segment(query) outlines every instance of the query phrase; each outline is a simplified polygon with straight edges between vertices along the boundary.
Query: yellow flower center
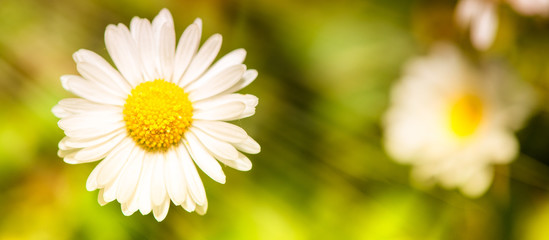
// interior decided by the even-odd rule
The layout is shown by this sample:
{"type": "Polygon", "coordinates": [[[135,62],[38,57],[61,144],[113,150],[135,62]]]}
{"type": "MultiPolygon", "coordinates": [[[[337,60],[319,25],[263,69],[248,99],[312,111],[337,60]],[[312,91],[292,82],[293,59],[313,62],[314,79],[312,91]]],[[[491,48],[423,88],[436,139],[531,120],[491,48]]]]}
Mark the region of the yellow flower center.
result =
{"type": "Polygon", "coordinates": [[[450,127],[452,131],[456,136],[461,137],[467,137],[472,135],[479,126],[483,116],[483,105],[482,101],[478,96],[471,94],[465,94],[457,99],[450,107],[450,113],[449,118],[450,122],[450,127]]]}
{"type": "Polygon", "coordinates": [[[167,82],[163,80],[157,80],[142,83],[133,89],[126,100],[123,111],[124,119],[128,133],[139,146],[149,151],[162,151],[166,150],[170,147],[179,143],[186,129],[192,123],[192,105],[187,95],[182,88],[173,83],[167,82]]]}

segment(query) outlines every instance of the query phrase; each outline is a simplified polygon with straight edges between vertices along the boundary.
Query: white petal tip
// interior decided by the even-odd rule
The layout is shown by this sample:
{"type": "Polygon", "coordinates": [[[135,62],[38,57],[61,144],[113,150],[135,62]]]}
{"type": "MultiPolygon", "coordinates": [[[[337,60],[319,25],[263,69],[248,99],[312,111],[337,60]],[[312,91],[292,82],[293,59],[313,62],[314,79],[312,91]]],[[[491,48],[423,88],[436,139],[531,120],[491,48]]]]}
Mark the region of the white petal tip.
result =
{"type": "Polygon", "coordinates": [[[82,61],[82,57],[81,56],[83,52],[83,49],[81,49],[77,50],[75,53],[74,52],[72,56],[74,61],[78,63],[78,62],[82,61]]]}
{"type": "Polygon", "coordinates": [[[167,14],[171,15],[170,11],[166,8],[162,8],[159,13],[159,15],[162,14],[167,14]]]}
{"type": "MultiPolygon", "coordinates": [[[[154,218],[158,221],[156,222],[161,222],[166,218],[168,211],[168,209],[163,209],[160,207],[161,208],[154,209],[153,212],[154,218]]],[[[168,206],[169,208],[169,205],[168,206]]]]}
{"type": "Polygon", "coordinates": [[[213,34],[210,38],[213,39],[211,40],[222,42],[222,35],[218,33],[213,34]]]}
{"type": "Polygon", "coordinates": [[[70,76],[71,75],[64,75],[60,77],[60,80],[63,88],[69,91],[70,91],[68,84],[68,83],[70,76]]]}
{"type": "Polygon", "coordinates": [[[108,34],[112,34],[113,32],[117,30],[117,26],[113,24],[109,24],[106,28],[105,33],[105,37],[108,34]]]}
{"type": "Polygon", "coordinates": [[[200,205],[196,206],[195,212],[196,211],[199,215],[205,215],[207,211],[208,206],[207,203],[208,202],[204,203],[204,205],[200,205]]]}
{"type": "Polygon", "coordinates": [[[257,148],[255,152],[251,153],[252,154],[257,154],[261,152],[261,146],[259,145],[257,145],[257,148]]]}
{"type": "Polygon", "coordinates": [[[226,182],[226,176],[224,175],[220,176],[216,176],[215,178],[212,177],[213,180],[221,184],[225,184],[226,182]]]}
{"type": "Polygon", "coordinates": [[[244,77],[251,80],[256,78],[258,75],[258,71],[255,69],[249,69],[249,71],[248,69],[244,75],[244,77]]]}
{"type": "Polygon", "coordinates": [[[253,168],[251,167],[252,166],[238,169],[237,170],[244,172],[249,171],[253,168]]]}
{"type": "Polygon", "coordinates": [[[68,164],[78,164],[78,160],[77,162],[75,159],[67,157],[65,157],[64,159],[63,157],[63,161],[68,164]]]}
{"type": "Polygon", "coordinates": [[[235,165],[235,169],[241,171],[250,171],[252,169],[252,165],[250,161],[249,163],[249,159],[247,162],[240,162],[235,165]]]}
{"type": "Polygon", "coordinates": [[[239,48],[234,50],[233,49],[234,54],[240,55],[244,55],[242,57],[244,60],[247,54],[247,51],[243,48],[239,48]]]}
{"type": "Polygon", "coordinates": [[[107,204],[109,202],[105,200],[103,194],[103,189],[101,189],[98,195],[98,202],[100,206],[103,206],[107,204]]]}
{"type": "Polygon", "coordinates": [[[55,105],[51,110],[51,112],[58,118],[62,118],[60,117],[64,116],[65,111],[58,105],[55,105]]]}
{"type": "Polygon", "coordinates": [[[136,212],[134,211],[122,210],[123,214],[123,215],[128,216],[130,216],[134,214],[136,212]]]}
{"type": "Polygon", "coordinates": [[[143,215],[148,215],[151,211],[151,209],[139,209],[139,212],[143,215]]]}

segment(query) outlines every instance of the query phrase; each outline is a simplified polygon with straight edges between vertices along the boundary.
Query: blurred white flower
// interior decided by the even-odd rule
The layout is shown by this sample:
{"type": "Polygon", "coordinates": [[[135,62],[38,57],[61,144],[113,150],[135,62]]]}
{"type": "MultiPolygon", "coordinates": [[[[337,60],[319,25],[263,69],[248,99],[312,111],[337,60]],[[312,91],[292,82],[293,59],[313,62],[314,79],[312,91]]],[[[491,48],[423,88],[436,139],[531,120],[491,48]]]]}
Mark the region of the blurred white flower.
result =
{"type": "MultiPolygon", "coordinates": [[[[455,14],[455,19],[461,29],[470,29],[470,40],[474,47],[479,50],[486,50],[493,44],[497,32],[499,21],[498,22],[497,9],[500,3],[501,2],[494,0],[462,0],[457,3],[455,14]]],[[[549,0],[505,0],[514,10],[523,15],[532,16],[532,15],[549,16],[549,0]]]]}
{"type": "Polygon", "coordinates": [[[226,122],[254,115],[258,99],[254,95],[233,94],[252,82],[257,77],[257,70],[247,70],[243,63],[246,53],[243,49],[234,50],[210,66],[219,52],[222,40],[220,34],[213,34],[199,49],[202,27],[202,23],[199,18],[185,30],[176,46],[173,19],[169,11],[164,8],[153,21],[134,17],[129,28],[122,24],[107,26],[105,34],[106,48],[118,70],[114,68],[102,57],[88,50],[79,50],[73,55],[79,75],[67,75],[60,77],[64,88],[80,97],[63,99],[53,109],[54,114],[61,119],[58,124],[67,136],[59,142],[59,155],[66,163],[76,164],[102,160],[90,174],[86,186],[89,191],[99,189],[99,203],[103,205],[116,199],[120,202],[124,215],[130,215],[138,210],[143,214],[153,213],[155,218],[160,222],[166,217],[171,201],[187,210],[204,214],[208,207],[204,187],[196,169],[195,164],[207,175],[219,183],[225,183],[225,176],[219,161],[230,167],[244,171],[251,169],[251,161],[239,151],[253,154],[260,152],[260,147],[242,128],[226,122]]]}
{"type": "Polygon", "coordinates": [[[496,36],[498,25],[498,19],[496,9],[496,2],[488,0],[461,0],[456,7],[456,13],[455,15],[458,26],[464,29],[470,28],[470,38],[474,47],[480,50],[486,50],[491,46],[496,36]]]}
{"type": "Polygon", "coordinates": [[[528,16],[537,15],[543,16],[545,17],[549,15],[549,0],[507,0],[508,3],[518,12],[524,15],[530,15],[528,16]]]}
{"type": "Polygon", "coordinates": [[[413,165],[412,179],[427,186],[440,181],[442,186],[449,189],[458,187],[467,196],[474,197],[483,194],[491,184],[493,173],[493,164],[505,164],[513,160],[518,150],[518,144],[513,132],[521,127],[532,106],[531,89],[510,77],[497,66],[489,66],[480,70],[473,67],[461,55],[455,47],[443,44],[435,46],[429,56],[417,58],[408,64],[402,78],[392,89],[390,107],[384,118],[385,135],[384,142],[387,152],[399,162],[413,165]]]}

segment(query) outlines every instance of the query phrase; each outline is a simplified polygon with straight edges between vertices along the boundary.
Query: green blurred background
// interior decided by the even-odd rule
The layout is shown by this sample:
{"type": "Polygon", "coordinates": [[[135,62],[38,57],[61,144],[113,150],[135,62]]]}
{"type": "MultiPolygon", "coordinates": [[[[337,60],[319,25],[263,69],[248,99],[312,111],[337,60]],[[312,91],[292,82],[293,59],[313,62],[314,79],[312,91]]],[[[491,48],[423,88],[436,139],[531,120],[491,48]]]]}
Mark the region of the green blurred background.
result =
{"type": "Polygon", "coordinates": [[[500,26],[494,47],[480,54],[471,47],[466,33],[456,28],[453,17],[456,1],[379,0],[375,1],[344,0],[340,1],[242,0],[166,1],[95,0],[89,1],[52,0],[0,0],[0,239],[549,239],[549,115],[546,104],[541,105],[522,131],[517,133],[521,146],[521,153],[511,165],[497,167],[493,185],[485,195],[477,199],[466,198],[457,191],[438,188],[421,190],[409,185],[409,167],[392,162],[381,147],[382,131],[380,120],[387,107],[390,86],[400,77],[403,64],[412,57],[425,54],[432,44],[441,40],[455,42],[475,61],[492,60],[502,61],[537,90],[541,104],[549,101],[549,19],[521,16],[505,5],[499,9],[500,26]],[[95,163],[68,166],[57,155],[57,142],[64,136],[50,110],[61,99],[72,95],[61,88],[60,75],[77,73],[71,54],[82,47],[109,58],[102,38],[107,24],[128,23],[134,15],[151,19],[164,7],[173,13],[177,36],[198,16],[204,20],[204,39],[214,33],[222,33],[224,40],[221,55],[241,46],[248,51],[247,66],[258,70],[260,75],[254,83],[242,91],[259,96],[260,102],[255,116],[236,122],[262,145],[262,153],[250,157],[254,165],[250,172],[239,172],[224,166],[228,182],[222,186],[201,173],[210,204],[207,215],[201,216],[172,206],[166,219],[159,224],[152,215],[142,216],[139,212],[125,218],[117,201],[102,207],[97,203],[97,192],[86,192],[85,182],[95,163]]]}

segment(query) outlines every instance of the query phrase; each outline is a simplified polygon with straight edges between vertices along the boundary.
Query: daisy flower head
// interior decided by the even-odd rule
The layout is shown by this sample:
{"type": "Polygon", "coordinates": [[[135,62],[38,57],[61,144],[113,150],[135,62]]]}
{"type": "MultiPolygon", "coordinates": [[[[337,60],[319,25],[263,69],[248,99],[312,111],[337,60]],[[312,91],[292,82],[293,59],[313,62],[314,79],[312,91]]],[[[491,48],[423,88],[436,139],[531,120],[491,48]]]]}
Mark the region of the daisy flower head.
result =
{"type": "Polygon", "coordinates": [[[455,17],[456,21],[461,28],[465,29],[469,28],[470,32],[470,41],[475,48],[479,50],[487,50],[492,44],[494,42],[498,27],[499,22],[497,14],[497,2],[493,0],[459,0],[456,10],[455,17]]]}
{"type": "Polygon", "coordinates": [[[545,17],[549,16],[549,0],[507,0],[510,5],[518,12],[523,15],[531,16],[536,15],[545,17]]]}
{"type": "Polygon", "coordinates": [[[457,5],[455,11],[455,19],[459,27],[463,29],[469,29],[470,33],[470,40],[473,46],[478,50],[487,50],[493,43],[497,33],[499,22],[497,10],[499,6],[505,2],[520,14],[527,16],[532,16],[536,15],[546,17],[549,15],[549,0],[460,0],[457,5]]]}
{"type": "Polygon", "coordinates": [[[476,68],[469,64],[456,48],[447,44],[440,44],[433,48],[429,56],[417,58],[410,62],[404,71],[404,75],[394,86],[391,93],[390,106],[384,117],[384,144],[387,151],[398,162],[413,165],[412,177],[415,182],[425,186],[437,183],[448,189],[459,188],[461,192],[470,197],[476,197],[485,193],[493,180],[493,164],[506,164],[513,160],[518,151],[518,143],[513,132],[521,127],[532,106],[532,101],[530,88],[513,79],[497,65],[481,68],[476,68]]]}
{"type": "Polygon", "coordinates": [[[198,174],[196,166],[215,181],[225,184],[225,176],[220,163],[242,171],[251,170],[252,163],[243,153],[257,154],[261,147],[241,128],[225,121],[242,119],[254,114],[258,99],[253,95],[233,93],[249,85],[257,76],[257,70],[248,70],[243,63],[246,53],[244,49],[237,49],[225,55],[212,65],[220,49],[222,39],[220,34],[214,34],[199,47],[202,28],[202,21],[198,18],[183,32],[177,45],[172,15],[167,9],[162,9],[152,22],[135,16],[128,27],[123,24],[107,26],[105,34],[106,48],[115,65],[116,69],[98,54],[88,50],[79,50],[73,55],[79,75],[65,75],[61,77],[62,87],[79,97],[62,99],[51,111],[61,120],[57,123],[67,136],[60,141],[58,154],[66,163],[75,164],[100,161],[89,176],[86,185],[89,191],[99,189],[98,202],[103,205],[116,199],[121,204],[122,212],[129,216],[138,210],[145,215],[152,211],[156,220],[161,221],[166,217],[171,201],[189,211],[205,215],[208,205],[204,187],[198,174]]]}

